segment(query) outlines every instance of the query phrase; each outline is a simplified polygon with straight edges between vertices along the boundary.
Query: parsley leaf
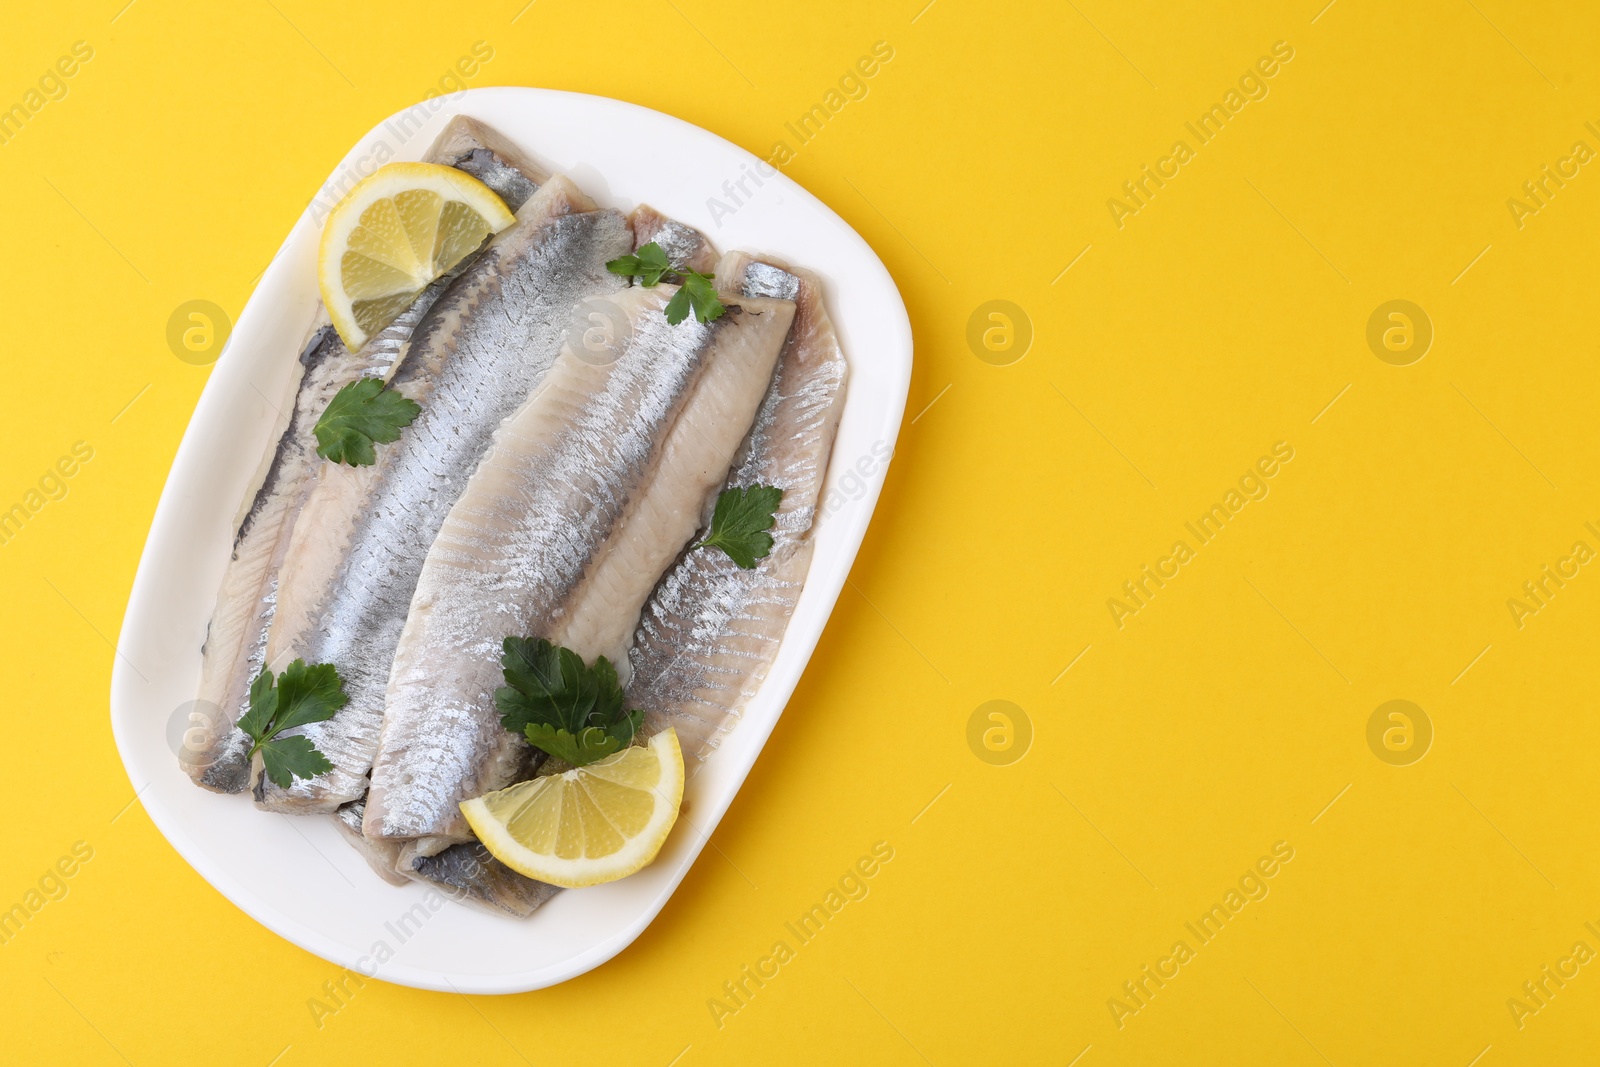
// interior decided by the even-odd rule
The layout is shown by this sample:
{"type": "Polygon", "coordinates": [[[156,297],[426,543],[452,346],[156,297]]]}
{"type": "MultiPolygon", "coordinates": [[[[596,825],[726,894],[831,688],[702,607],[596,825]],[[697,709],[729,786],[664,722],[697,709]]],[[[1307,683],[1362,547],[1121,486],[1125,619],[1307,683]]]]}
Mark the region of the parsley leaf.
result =
{"type": "Polygon", "coordinates": [[[783,495],[783,490],[777,487],[756,485],[745,488],[730,488],[720,494],[716,503],[709,535],[693,547],[719,547],[742,569],[754,569],[758,561],[770,553],[774,539],[768,531],[775,524],[775,514],[783,495]]]}
{"type": "Polygon", "coordinates": [[[237,722],[238,728],[253,740],[257,740],[269,734],[270,722],[276,710],[275,682],[271,672],[264,667],[252,684],[249,695],[249,706],[237,722]]]}
{"type": "Polygon", "coordinates": [[[684,285],[669,301],[663,310],[669,324],[674,326],[682,322],[688,316],[690,309],[690,289],[684,285]]]}
{"type": "Polygon", "coordinates": [[[684,321],[692,310],[698,322],[706,323],[722,316],[727,311],[720,301],[713,285],[714,274],[705,274],[682,267],[672,267],[658,244],[652,241],[641,247],[636,253],[608,261],[606,269],[616,274],[639,278],[642,286],[647,288],[656,286],[667,273],[678,276],[682,287],[669,301],[664,310],[668,323],[674,326],[684,321]]]}
{"type": "Polygon", "coordinates": [[[329,719],[348,701],[338,672],[332,664],[320,664],[308,667],[303,660],[296,659],[279,677],[277,688],[277,712],[273,720],[275,732],[329,719]]]}
{"type": "Polygon", "coordinates": [[[583,766],[608,756],[624,746],[605,730],[599,727],[586,727],[576,737],[564,729],[557,729],[542,723],[528,725],[524,734],[534,746],[574,766],[583,766]]]}
{"type": "Polygon", "coordinates": [[[279,737],[284,730],[330,719],[349,700],[336,669],[332,664],[309,665],[297,658],[275,681],[270,670],[263,668],[251,686],[248,709],[239,719],[238,726],[253,742],[249,755],[261,754],[267,777],[280,787],[288,787],[294,778],[309,778],[332,769],[331,763],[303,736],[279,737]]]}
{"type": "Polygon", "coordinates": [[[579,767],[609,755],[630,743],[642,723],[643,711],[625,711],[623,693],[614,667],[603,655],[588,667],[576,653],[541,639],[505,637],[501,665],[507,686],[496,691],[495,698],[505,729],[523,733],[535,747],[579,767]]]}
{"type": "Polygon", "coordinates": [[[307,737],[297,736],[276,738],[261,745],[259,749],[268,778],[280,787],[287,788],[294,778],[311,778],[331,770],[332,765],[307,737]]]}
{"type": "Polygon", "coordinates": [[[314,427],[318,454],[326,459],[354,466],[367,466],[375,463],[374,443],[387,443],[398,439],[401,428],[411,423],[420,412],[420,405],[401,394],[386,388],[381,379],[363,378],[346,385],[337,392],[314,427]]]}
{"type": "MultiPolygon", "coordinates": [[[[714,275],[688,271],[683,271],[683,291],[687,291],[697,320],[702,323],[706,323],[722,316],[725,310],[718,297],[712,282],[714,275]]],[[[668,314],[669,324],[676,324],[668,314]]]]}
{"type": "Polygon", "coordinates": [[[665,253],[656,242],[650,242],[639,249],[637,253],[621,257],[607,263],[607,268],[610,272],[621,275],[639,277],[643,286],[648,288],[656,285],[662,276],[671,269],[665,253]]]}

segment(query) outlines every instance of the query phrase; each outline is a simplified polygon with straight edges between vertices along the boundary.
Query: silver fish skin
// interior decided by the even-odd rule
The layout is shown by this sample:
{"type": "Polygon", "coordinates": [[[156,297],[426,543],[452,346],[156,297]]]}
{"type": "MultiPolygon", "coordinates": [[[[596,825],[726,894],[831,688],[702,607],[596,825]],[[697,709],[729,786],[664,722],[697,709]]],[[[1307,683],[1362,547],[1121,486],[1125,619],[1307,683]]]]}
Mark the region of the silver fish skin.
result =
{"type": "Polygon", "coordinates": [[[447,126],[430,150],[429,159],[447,164],[474,176],[492,189],[514,213],[552,176],[550,172],[489,126],[467,116],[456,116],[447,126]]]}
{"type": "Polygon", "coordinates": [[[674,726],[686,757],[698,762],[736,722],[739,712],[763,682],[802,589],[813,551],[811,532],[842,407],[848,368],[823,303],[820,284],[812,275],[736,252],[725,256],[715,271],[726,301],[756,295],[792,297],[797,303],[794,323],[765,398],[726,486],[775,485],[785,490],[775,521],[773,551],[752,570],[741,569],[722,552],[688,551],[659,583],[644,608],[629,654],[633,674],[626,690],[626,706],[646,710],[645,734],[674,726]]]}
{"type": "Polygon", "coordinates": [[[367,838],[360,833],[365,804],[364,799],[341,806],[332,816],[346,840],[361,854],[375,874],[391,885],[402,886],[417,881],[432,885],[452,900],[493,913],[524,918],[556,894],[558,888],[523,877],[495,858],[477,841],[452,846],[436,856],[418,858],[400,865],[401,842],[367,838]]]}
{"type": "MultiPolygon", "coordinates": [[[[334,393],[359,377],[388,378],[413,330],[449,282],[448,278],[435,283],[356,354],[348,351],[319,308],[319,320],[300,354],[297,373],[275,445],[269,450],[238,529],[203,648],[202,677],[189,730],[179,754],[180,764],[197,784],[217,792],[236,793],[248,788],[250,777],[249,739],[234,725],[248,705],[248,687],[265,662],[266,638],[276,610],[278,575],[287,553],[292,528],[311,491],[321,462],[312,429],[334,393]]],[[[425,157],[427,161],[460,166],[464,161],[481,171],[521,173],[518,167],[529,166],[527,182],[548,180],[547,173],[528,162],[497,133],[472,119],[453,119],[425,157]]]]}
{"type": "Polygon", "coordinates": [[[526,878],[491,855],[482,844],[475,840],[453,845],[432,856],[416,856],[405,861],[401,869],[411,877],[434,885],[453,900],[494,914],[525,918],[557,894],[560,888],[526,878]]]}
{"type": "Polygon", "coordinates": [[[663,250],[669,262],[676,267],[684,267],[702,273],[712,273],[717,261],[717,252],[710,239],[698,230],[662,214],[648,205],[640,205],[628,216],[635,235],[635,251],[646,244],[654,242],[663,250]]]}
{"type": "Polygon", "coordinates": [[[350,700],[334,718],[290,731],[307,736],[334,766],[323,774],[279,788],[255,769],[255,800],[265,809],[293,813],[328,811],[362,797],[381,728],[388,672],[427,550],[498,425],[541,380],[559,351],[569,309],[585,298],[616,291],[624,283],[603,265],[631,248],[631,234],[621,213],[597,209],[567,178],[552,177],[518,212],[518,222],[495,237],[486,251],[447,289],[414,332],[393,382],[394,389],[418,402],[422,411],[396,442],[379,447],[373,467],[327,466],[301,514],[280,579],[278,611],[269,636],[266,661],[277,670],[296,657],[337,666],[350,700]]]}
{"type": "Polygon", "coordinates": [[[556,636],[587,660],[627,638],[650,587],[694,532],[707,494],[724,479],[730,458],[752,420],[794,311],[789,301],[754,299],[742,311],[708,323],[667,324],[663,310],[677,286],[627,289],[612,300],[628,321],[627,338],[608,363],[570,344],[542,387],[503,427],[430,551],[391,675],[382,743],[374,767],[364,830],[369,836],[421,839],[402,859],[471,838],[458,804],[519,779],[530,745],[502,727],[493,694],[501,683],[501,643],[507,635],[556,636]],[[581,631],[570,624],[581,619],[600,624],[581,631]]]}
{"type": "Polygon", "coordinates": [[[731,325],[718,340],[716,355],[679,414],[653,466],[604,544],[594,553],[580,583],[548,621],[545,636],[556,645],[572,649],[587,661],[603,655],[615,665],[624,684],[630,673],[627,654],[640,612],[654,585],[689,542],[722,485],[761,404],[796,309],[788,298],[741,298],[741,305],[729,314],[742,332],[741,344],[733,344],[731,325]]]}

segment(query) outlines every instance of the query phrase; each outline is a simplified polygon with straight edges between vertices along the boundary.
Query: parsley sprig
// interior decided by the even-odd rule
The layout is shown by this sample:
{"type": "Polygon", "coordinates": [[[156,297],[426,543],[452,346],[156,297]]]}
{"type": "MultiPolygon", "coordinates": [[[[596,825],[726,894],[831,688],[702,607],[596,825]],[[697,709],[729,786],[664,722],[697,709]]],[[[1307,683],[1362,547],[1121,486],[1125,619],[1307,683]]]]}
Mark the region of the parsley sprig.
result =
{"type": "Polygon", "coordinates": [[[715,506],[710,533],[693,547],[716,547],[721,549],[742,569],[752,569],[771,552],[773,536],[768,532],[775,523],[775,513],[785,492],[778,487],[755,485],[745,488],[735,487],[722,491],[715,506]]]}
{"type": "Polygon", "coordinates": [[[502,664],[506,687],[496,690],[495,700],[506,729],[523,734],[533,746],[575,766],[582,766],[614,753],[630,743],[640,727],[644,712],[623,709],[623,693],[614,667],[603,655],[587,667],[577,653],[542,639],[507,637],[503,643],[502,664]]]}
{"type": "Polygon", "coordinates": [[[416,402],[393,390],[377,378],[363,378],[346,385],[336,393],[314,427],[318,454],[326,459],[354,466],[369,466],[375,463],[374,443],[388,443],[398,439],[401,429],[411,423],[422,410],[416,402]]]}
{"type": "Polygon", "coordinates": [[[272,672],[264,667],[250,688],[248,709],[239,719],[238,726],[253,742],[249,755],[261,754],[267,778],[280,787],[287,788],[294,778],[310,778],[333,769],[326,757],[305,736],[280,736],[285,730],[329,719],[349,701],[337,671],[332,664],[308,665],[298,658],[274,680],[272,672]]]}
{"type": "Polygon", "coordinates": [[[606,265],[609,272],[638,279],[644,288],[654,287],[667,275],[676,275],[681,288],[669,301],[664,310],[668,323],[673,326],[681,323],[692,310],[698,323],[706,323],[722,316],[726,310],[717,295],[713,282],[714,274],[701,273],[684,267],[675,267],[670,264],[664,251],[657,243],[652,241],[639,248],[637,252],[609,261],[606,265]]]}

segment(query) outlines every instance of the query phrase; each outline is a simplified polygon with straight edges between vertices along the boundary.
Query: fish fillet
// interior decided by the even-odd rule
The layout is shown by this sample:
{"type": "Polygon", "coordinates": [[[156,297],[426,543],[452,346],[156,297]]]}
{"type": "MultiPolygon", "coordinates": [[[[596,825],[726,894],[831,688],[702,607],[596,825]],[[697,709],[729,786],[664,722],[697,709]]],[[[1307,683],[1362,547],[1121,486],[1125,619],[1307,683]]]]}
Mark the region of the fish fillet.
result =
{"type": "Polygon", "coordinates": [[[514,213],[551,177],[550,173],[487,125],[465,116],[458,116],[450,122],[432,147],[427,158],[450,165],[474,176],[495,191],[514,213]]]}
{"type": "Polygon", "coordinates": [[[841,410],[848,367],[824,307],[818,281],[806,272],[785,270],[742,253],[729,253],[716,269],[728,302],[746,296],[781,296],[796,301],[794,322],[763,404],[727,482],[728,486],[775,485],[785,490],[773,530],[774,550],[752,570],[742,570],[722,552],[686,552],[655,589],[645,607],[629,653],[633,674],[626,691],[627,706],[646,710],[645,733],[674,726],[686,757],[701,760],[764,680],[804,582],[814,547],[810,536],[841,410]]]}
{"type": "Polygon", "coordinates": [[[395,389],[419,403],[422,412],[394,443],[381,446],[371,467],[326,465],[295,526],[279,583],[277,612],[269,634],[266,661],[278,670],[296,657],[337,666],[350,700],[333,719],[289,731],[307,736],[334,766],[322,775],[279,788],[254,768],[257,804],[288,813],[331,811],[362,796],[378,738],[390,665],[427,550],[501,420],[518,406],[551,365],[560,347],[568,311],[584,298],[614,291],[624,283],[603,265],[631,248],[631,234],[621,214],[594,206],[567,178],[551,177],[519,211],[517,223],[495,237],[488,248],[443,294],[415,330],[393,380],[395,389]]]}
{"type": "Polygon", "coordinates": [[[676,267],[684,267],[702,273],[711,273],[717,261],[717,253],[709,239],[697,229],[663,215],[648,205],[641,205],[629,215],[635,238],[635,250],[653,241],[663,250],[669,263],[676,267]]]}
{"type": "Polygon", "coordinates": [[[574,650],[588,662],[602,655],[616,665],[625,683],[629,672],[627,654],[641,609],[657,581],[696,532],[716,490],[722,488],[732,461],[757,413],[794,314],[792,302],[742,298],[737,320],[761,319],[747,348],[730,351],[713,362],[674,424],[659,457],[611,535],[594,554],[579,585],[551,617],[544,634],[552,643],[574,650]]]}
{"type": "Polygon", "coordinates": [[[402,842],[367,838],[360,833],[365,801],[357,801],[341,806],[333,816],[345,839],[361,854],[375,874],[392,885],[403,886],[415,880],[436,886],[452,900],[492,912],[525,918],[556,893],[557,888],[524,877],[497,860],[478,841],[456,845],[433,857],[421,857],[402,869],[398,863],[402,842]]]}
{"type": "Polygon", "coordinates": [[[446,894],[459,902],[488,911],[526,917],[559,892],[558,888],[526,877],[514,871],[490,854],[481,843],[474,840],[450,846],[434,856],[418,856],[403,867],[412,877],[441,887],[446,894]]]}
{"type": "MultiPolygon", "coordinates": [[[[180,763],[198,785],[223,793],[243,792],[250,780],[249,739],[234,725],[248,705],[248,688],[264,662],[267,633],[275,613],[277,583],[295,521],[310,492],[321,464],[312,429],[336,391],[360,377],[389,377],[405,341],[448,283],[447,278],[426,290],[412,305],[356,353],[349,353],[319,308],[320,325],[314,328],[303,350],[276,444],[269,452],[238,530],[203,648],[202,677],[191,728],[180,751],[180,763]]],[[[515,211],[549,175],[522,156],[493,131],[470,118],[454,118],[425,156],[428,161],[456,166],[491,184],[515,211]]]]}
{"type": "Polygon", "coordinates": [[[499,656],[506,635],[549,636],[590,660],[602,653],[620,657],[648,591],[696,529],[708,495],[725,480],[730,460],[754,417],[794,312],[790,301],[756,298],[714,322],[667,324],[662,310],[677,287],[632,288],[614,297],[631,330],[613,361],[601,364],[569,345],[541,389],[504,425],[429,553],[392,672],[384,730],[363,828],[369,836],[425,839],[412,856],[470,837],[458,803],[516,781],[529,745],[502,727],[492,694],[502,682],[499,656]]]}

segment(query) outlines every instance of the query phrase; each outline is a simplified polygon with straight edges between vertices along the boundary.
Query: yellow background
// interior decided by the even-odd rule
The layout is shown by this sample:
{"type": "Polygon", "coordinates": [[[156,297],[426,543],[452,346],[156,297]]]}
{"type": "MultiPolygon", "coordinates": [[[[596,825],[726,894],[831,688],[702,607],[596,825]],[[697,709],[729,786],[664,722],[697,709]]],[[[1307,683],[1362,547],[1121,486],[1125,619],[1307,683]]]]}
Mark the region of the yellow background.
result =
{"type": "Polygon", "coordinates": [[[361,13],[303,0],[12,5],[0,43],[0,105],[17,100],[79,39],[95,56],[0,152],[7,385],[0,420],[0,507],[10,507],[79,439],[96,455],[0,552],[5,695],[0,906],[10,906],[78,840],[95,856],[0,954],[8,1061],[94,1064],[435,1062],[819,1063],[1580,1064],[1600,1040],[1600,964],[1590,963],[1519,1030],[1505,1002],[1600,926],[1594,655],[1600,584],[1592,563],[1519,629],[1505,603],[1600,523],[1593,295],[1600,166],[1591,162],[1519,229],[1506,203],[1600,121],[1595,19],[1568,2],[1228,3],[825,2],[769,8],[716,0],[383,5],[361,13]],[[209,298],[236,316],[280,240],[348,146],[379,119],[419,98],[478,40],[495,51],[470,85],[543,85],[609,95],[681,115],[762,155],[880,39],[895,57],[784,169],[850,221],[877,249],[904,292],[918,345],[906,425],[863,551],[803,682],[714,841],[655,924],[616,960],[562,986],[528,995],[469,999],[371,983],[319,1027],[307,1002],[338,969],[273,936],[238,911],[177,858],[133,799],[106,724],[111,645],[168,465],[208,373],[169,351],[165,323],[183,301],[209,298]],[[1294,461],[1121,630],[1106,604],[1278,440],[1294,446],[1294,461]],[[707,1004],[878,840],[895,859],[746,1006],[717,1026],[707,1004]],[[1160,157],[1280,39],[1295,58],[1121,230],[1105,202],[1160,157]],[[1367,348],[1368,315],[1402,297],[1426,309],[1436,337],[1420,363],[1391,367],[1367,348]],[[1421,762],[1392,767],[1367,747],[1367,718],[1391,698],[1419,704],[1436,734],[1421,762]],[[993,367],[967,346],[968,318],[994,298],[1023,307],[1035,337],[1021,361],[993,367]],[[968,748],[968,717],[995,698],[1023,708],[1034,738],[1020,762],[990,766],[968,748]],[[1295,855],[1209,946],[1184,931],[1279,840],[1295,855]],[[1197,956],[1119,1029],[1106,1003],[1181,938],[1197,956]]]}

